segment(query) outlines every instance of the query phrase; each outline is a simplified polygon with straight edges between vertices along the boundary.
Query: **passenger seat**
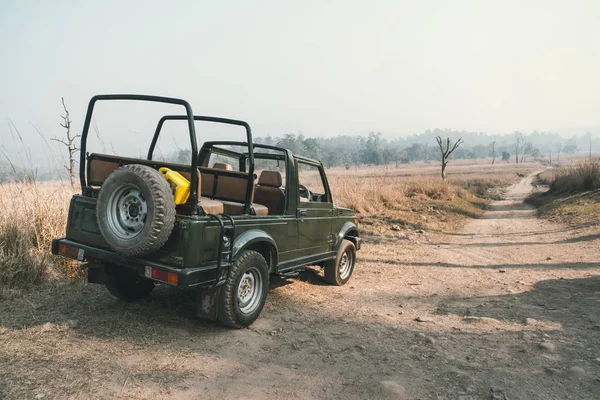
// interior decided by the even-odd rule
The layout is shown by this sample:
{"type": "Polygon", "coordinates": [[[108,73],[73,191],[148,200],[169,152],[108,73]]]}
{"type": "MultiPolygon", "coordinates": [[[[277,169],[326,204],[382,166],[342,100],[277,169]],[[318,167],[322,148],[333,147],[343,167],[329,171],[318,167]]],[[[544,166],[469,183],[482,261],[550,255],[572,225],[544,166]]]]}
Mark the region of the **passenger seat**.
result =
{"type": "Polygon", "coordinates": [[[216,169],[220,169],[229,171],[233,171],[233,167],[229,164],[225,163],[215,162],[212,168],[216,169]]]}
{"type": "Polygon", "coordinates": [[[285,204],[285,195],[281,189],[282,183],[282,175],[277,171],[263,170],[260,175],[255,191],[254,198],[254,202],[266,206],[268,209],[268,215],[283,215],[285,204]]]}
{"type": "MultiPolygon", "coordinates": [[[[233,215],[241,215],[243,212],[244,200],[246,195],[247,181],[246,179],[221,176],[219,182],[217,193],[222,197],[235,199],[233,200],[211,200],[214,202],[218,202],[223,208],[221,212],[222,213],[233,215]],[[228,181],[224,185],[222,184],[223,180],[228,181]],[[240,179],[244,182],[240,184],[240,179]]],[[[251,207],[250,213],[261,216],[268,215],[268,208],[259,204],[251,203],[250,207],[251,207]]],[[[212,168],[229,171],[233,171],[232,165],[225,163],[215,162],[212,168]]],[[[210,184],[211,188],[214,185],[210,184]]]]}
{"type": "MultiPolygon", "coordinates": [[[[201,183],[201,173],[198,169],[197,179],[198,177],[198,193],[199,195],[198,204],[203,210],[205,214],[222,214],[224,211],[224,206],[222,202],[202,196],[201,191],[202,184],[201,183]]],[[[182,175],[189,180],[191,179],[191,173],[187,172],[183,172],[182,175]]]]}

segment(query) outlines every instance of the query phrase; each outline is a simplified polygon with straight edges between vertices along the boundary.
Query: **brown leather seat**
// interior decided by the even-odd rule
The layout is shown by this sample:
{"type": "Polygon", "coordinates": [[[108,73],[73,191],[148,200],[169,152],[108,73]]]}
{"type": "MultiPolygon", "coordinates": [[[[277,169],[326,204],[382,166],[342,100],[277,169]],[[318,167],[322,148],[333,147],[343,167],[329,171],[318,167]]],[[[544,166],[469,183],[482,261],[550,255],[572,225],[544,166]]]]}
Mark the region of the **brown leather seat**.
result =
{"type": "MultiPolygon", "coordinates": [[[[243,212],[243,206],[246,196],[246,191],[249,184],[247,178],[248,174],[243,172],[235,172],[232,174],[224,173],[215,174],[216,170],[231,170],[231,165],[222,163],[215,163],[213,168],[201,168],[201,176],[200,185],[202,194],[206,196],[219,198],[218,202],[223,205],[222,213],[233,215],[241,215],[243,212]]],[[[251,203],[251,213],[258,215],[268,215],[268,209],[264,205],[251,203]]]]}
{"type": "Polygon", "coordinates": [[[231,171],[233,170],[233,167],[229,164],[225,163],[215,162],[212,168],[217,169],[221,169],[231,171]]]}
{"type": "Polygon", "coordinates": [[[201,197],[198,204],[203,210],[205,214],[220,214],[224,213],[224,206],[223,202],[217,200],[213,200],[205,197],[201,197]]]}
{"type": "MultiPolygon", "coordinates": [[[[225,214],[236,215],[241,215],[243,210],[243,203],[223,200],[219,202],[223,205],[225,214]]],[[[269,211],[267,207],[261,204],[251,203],[251,208],[254,212],[255,215],[260,216],[264,216],[268,215],[268,211],[269,211]]]]}
{"type": "MultiPolygon", "coordinates": [[[[202,192],[202,175],[199,169],[197,174],[198,180],[198,191],[200,196],[198,204],[201,207],[205,214],[220,214],[224,213],[224,204],[220,201],[201,196],[202,192]]],[[[183,172],[181,173],[186,179],[191,180],[191,173],[187,172],[183,172]]]]}
{"type": "Polygon", "coordinates": [[[268,215],[283,215],[285,204],[285,195],[281,189],[282,183],[282,179],[281,174],[277,171],[264,170],[262,171],[258,180],[258,183],[255,189],[254,202],[266,206],[268,209],[268,215]]]}
{"type": "Polygon", "coordinates": [[[257,216],[265,216],[269,214],[269,211],[267,207],[263,205],[256,203],[252,203],[252,205],[251,206],[257,216]]]}

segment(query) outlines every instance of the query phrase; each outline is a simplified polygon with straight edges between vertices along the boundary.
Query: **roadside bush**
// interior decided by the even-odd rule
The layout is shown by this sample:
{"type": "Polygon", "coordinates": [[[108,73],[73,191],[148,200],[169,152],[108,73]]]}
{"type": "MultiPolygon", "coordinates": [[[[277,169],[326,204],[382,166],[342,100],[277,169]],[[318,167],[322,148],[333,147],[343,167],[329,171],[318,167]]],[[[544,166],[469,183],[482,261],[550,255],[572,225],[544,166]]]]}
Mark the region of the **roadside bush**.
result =
{"type": "Polygon", "coordinates": [[[549,191],[556,194],[584,192],[600,188],[600,159],[597,160],[587,161],[574,166],[570,166],[560,172],[556,173],[549,186],[549,191]]]}
{"type": "Polygon", "coordinates": [[[45,267],[43,261],[36,257],[33,244],[31,238],[15,224],[5,225],[0,228],[0,285],[11,286],[27,286],[40,283],[45,279],[45,267]]]}
{"type": "Polygon", "coordinates": [[[50,255],[51,242],[53,238],[64,235],[69,202],[72,192],[69,186],[61,183],[38,183],[25,180],[20,183],[6,183],[0,185],[0,285],[7,287],[29,287],[42,282],[48,278],[77,277],[77,270],[74,263],[68,260],[50,255]]]}

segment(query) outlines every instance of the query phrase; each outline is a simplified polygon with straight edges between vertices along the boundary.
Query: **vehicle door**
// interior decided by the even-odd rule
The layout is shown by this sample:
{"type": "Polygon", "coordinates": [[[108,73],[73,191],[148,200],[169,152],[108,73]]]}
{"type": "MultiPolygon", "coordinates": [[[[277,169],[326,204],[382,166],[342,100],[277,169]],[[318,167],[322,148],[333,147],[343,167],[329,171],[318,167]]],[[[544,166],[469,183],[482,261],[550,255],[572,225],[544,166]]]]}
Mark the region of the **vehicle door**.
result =
{"type": "Polygon", "coordinates": [[[330,252],[333,244],[333,238],[331,232],[331,227],[334,208],[324,174],[323,166],[319,163],[296,159],[296,168],[298,175],[297,207],[298,229],[298,258],[310,258],[330,252]]]}

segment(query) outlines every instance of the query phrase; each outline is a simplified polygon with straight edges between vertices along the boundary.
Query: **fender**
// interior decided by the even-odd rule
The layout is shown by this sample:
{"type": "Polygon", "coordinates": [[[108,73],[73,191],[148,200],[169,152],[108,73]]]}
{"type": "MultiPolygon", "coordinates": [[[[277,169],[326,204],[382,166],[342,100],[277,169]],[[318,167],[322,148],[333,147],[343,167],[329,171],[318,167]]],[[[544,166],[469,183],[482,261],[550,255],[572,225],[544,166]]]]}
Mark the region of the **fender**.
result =
{"type": "MultiPolygon", "coordinates": [[[[342,226],[342,227],[338,233],[336,234],[335,239],[333,250],[336,251],[338,250],[340,245],[342,241],[349,231],[354,230],[358,232],[358,228],[356,224],[350,221],[346,221],[342,226]]],[[[357,250],[360,245],[359,243],[355,243],[356,246],[357,244],[357,250]]]]}
{"type": "Polygon", "coordinates": [[[232,250],[234,259],[240,251],[255,243],[260,242],[266,242],[274,248],[274,253],[273,255],[274,259],[272,264],[276,266],[278,262],[278,249],[277,245],[275,241],[270,235],[265,232],[261,230],[255,229],[244,232],[235,239],[232,250]]]}

